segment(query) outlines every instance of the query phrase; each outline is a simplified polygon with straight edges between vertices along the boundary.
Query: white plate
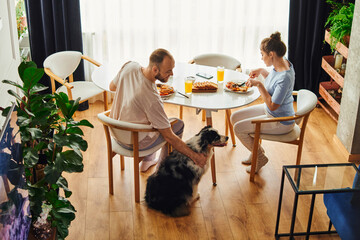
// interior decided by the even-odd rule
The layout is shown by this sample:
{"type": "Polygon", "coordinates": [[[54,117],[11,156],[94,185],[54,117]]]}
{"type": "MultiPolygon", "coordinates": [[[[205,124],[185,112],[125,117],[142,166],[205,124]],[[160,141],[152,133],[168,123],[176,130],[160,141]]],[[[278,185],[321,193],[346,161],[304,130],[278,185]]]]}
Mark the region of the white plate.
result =
{"type": "Polygon", "coordinates": [[[246,92],[240,91],[234,91],[230,89],[225,86],[224,87],[224,91],[236,93],[243,94],[245,94],[251,91],[252,91],[253,87],[249,87],[246,92]]]}
{"type": "Polygon", "coordinates": [[[172,86],[168,84],[156,84],[158,88],[158,85],[166,85],[172,88],[174,92],[167,95],[160,95],[160,91],[158,89],[159,94],[161,98],[168,98],[175,94],[175,88],[172,86]]]}

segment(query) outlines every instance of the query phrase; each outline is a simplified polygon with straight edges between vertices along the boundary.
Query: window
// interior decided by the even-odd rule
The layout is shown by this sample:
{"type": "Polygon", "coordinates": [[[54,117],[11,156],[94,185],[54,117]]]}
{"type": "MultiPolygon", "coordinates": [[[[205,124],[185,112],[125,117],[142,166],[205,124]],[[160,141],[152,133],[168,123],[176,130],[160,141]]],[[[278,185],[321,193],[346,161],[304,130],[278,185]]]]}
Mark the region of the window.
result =
{"type": "Polygon", "coordinates": [[[160,47],[167,49],[172,53],[176,61],[186,62],[196,55],[204,53],[221,53],[230,55],[238,59],[242,64],[243,68],[249,68],[265,66],[262,61],[259,48],[261,40],[276,31],[281,32],[283,41],[287,44],[288,34],[288,18],[289,0],[254,0],[250,1],[242,0],[115,0],[99,1],[95,0],[81,0],[82,29],[84,33],[84,54],[90,52],[92,57],[104,63],[120,64],[128,60],[134,60],[139,62],[143,65],[147,65],[148,57],[153,50],[160,47]]]}

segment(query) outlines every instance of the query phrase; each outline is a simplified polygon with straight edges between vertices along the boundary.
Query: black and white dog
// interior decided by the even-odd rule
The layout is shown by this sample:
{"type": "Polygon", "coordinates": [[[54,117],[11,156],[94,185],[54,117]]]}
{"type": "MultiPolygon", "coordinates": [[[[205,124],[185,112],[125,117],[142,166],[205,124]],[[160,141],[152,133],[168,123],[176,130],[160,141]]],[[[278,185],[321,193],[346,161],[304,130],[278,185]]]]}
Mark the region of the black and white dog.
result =
{"type": "Polygon", "coordinates": [[[204,154],[208,157],[206,165],[202,168],[195,164],[191,159],[175,150],[161,162],[157,171],[148,178],[146,189],[145,200],[148,206],[152,208],[174,217],[189,215],[190,213],[189,205],[196,200],[199,199],[199,195],[197,191],[197,187],[201,178],[208,168],[209,166],[210,160],[213,155],[213,147],[226,145],[228,137],[220,135],[217,130],[213,129],[210,125],[203,128],[200,132],[186,142],[186,143],[193,151],[204,154]]]}

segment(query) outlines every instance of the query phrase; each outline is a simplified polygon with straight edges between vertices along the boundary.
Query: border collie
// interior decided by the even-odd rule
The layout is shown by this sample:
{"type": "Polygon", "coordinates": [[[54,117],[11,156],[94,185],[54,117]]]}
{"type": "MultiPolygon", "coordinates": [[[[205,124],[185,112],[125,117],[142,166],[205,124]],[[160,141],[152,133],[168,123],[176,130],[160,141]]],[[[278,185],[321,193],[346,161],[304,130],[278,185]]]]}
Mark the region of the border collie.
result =
{"type": "Polygon", "coordinates": [[[185,216],[190,214],[189,205],[200,197],[197,191],[197,187],[201,178],[209,167],[210,160],[213,155],[213,147],[218,146],[225,146],[228,139],[228,137],[220,135],[217,130],[214,129],[210,126],[206,126],[197,134],[186,142],[186,143],[193,151],[205,154],[208,158],[205,166],[202,168],[195,164],[191,159],[175,150],[161,162],[157,171],[148,178],[146,187],[145,200],[149,207],[158,210],[167,215],[175,217],[185,216]]]}

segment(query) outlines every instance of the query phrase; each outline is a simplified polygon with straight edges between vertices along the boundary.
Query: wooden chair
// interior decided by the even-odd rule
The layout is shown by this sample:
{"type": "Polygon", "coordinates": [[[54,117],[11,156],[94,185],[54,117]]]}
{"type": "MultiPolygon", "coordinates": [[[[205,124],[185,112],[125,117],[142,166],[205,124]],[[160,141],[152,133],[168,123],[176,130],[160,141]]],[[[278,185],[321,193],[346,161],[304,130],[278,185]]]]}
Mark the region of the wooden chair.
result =
{"type": "Polygon", "coordinates": [[[107,91],[100,88],[90,81],[73,81],[73,73],[79,65],[82,59],[86,60],[95,65],[99,67],[101,64],[77,51],[61,51],[63,52],[58,52],[51,55],[46,58],[43,64],[45,73],[50,77],[52,93],[57,92],[62,92],[67,93],[70,100],[76,99],[80,97],[80,103],[85,101],[99,94],[103,93],[104,101],[104,111],[108,110],[108,104],[107,91]],[[56,89],[55,80],[61,84],[62,86],[56,89]]]}
{"type": "Polygon", "coordinates": [[[118,154],[120,155],[121,170],[124,170],[124,156],[129,157],[133,157],[134,161],[134,178],[135,198],[135,202],[140,202],[139,170],[139,164],[145,156],[152,154],[158,150],[166,144],[165,140],[152,148],[145,150],[139,150],[139,142],[144,138],[147,133],[152,132],[158,131],[149,125],[132,123],[116,120],[109,117],[110,111],[106,111],[98,114],[98,118],[103,125],[105,132],[106,139],[107,143],[108,165],[109,185],[109,193],[113,196],[113,165],[112,160],[115,155],[118,154]],[[123,143],[133,145],[133,150],[129,150],[121,146],[115,139],[115,138],[123,143]]]}
{"type": "Polygon", "coordinates": [[[252,151],[251,169],[250,176],[250,181],[253,182],[254,180],[255,172],[257,161],[257,157],[259,142],[261,139],[265,140],[281,142],[290,144],[294,144],[298,146],[298,150],[297,154],[296,165],[300,165],[303,142],[306,127],[310,114],[315,108],[317,103],[317,99],[316,95],[312,92],[304,89],[305,90],[294,91],[292,95],[297,95],[297,110],[295,116],[287,117],[282,117],[267,119],[261,119],[253,120],[252,123],[255,124],[255,134],[250,134],[254,139],[254,143],[252,151]],[[274,135],[276,134],[264,134],[260,133],[261,125],[263,123],[276,122],[287,121],[290,120],[295,120],[295,125],[292,131],[286,134],[274,135]],[[298,125],[301,124],[301,127],[298,125]]]}
{"type": "MultiPolygon", "coordinates": [[[[235,70],[241,72],[242,72],[241,67],[241,63],[236,59],[228,55],[211,53],[209,54],[202,54],[195,57],[191,60],[188,62],[191,64],[195,64],[215,67],[219,66],[223,66],[227,69],[235,70]]],[[[228,136],[229,129],[230,129],[230,133],[233,145],[234,146],[236,146],[236,142],[235,137],[233,130],[233,128],[230,122],[231,111],[232,110],[229,109],[225,110],[225,135],[228,136]]],[[[182,119],[183,115],[183,106],[180,106],[180,119],[182,119]]],[[[206,117],[205,115],[205,111],[202,111],[202,119],[204,122],[206,117]]]]}

